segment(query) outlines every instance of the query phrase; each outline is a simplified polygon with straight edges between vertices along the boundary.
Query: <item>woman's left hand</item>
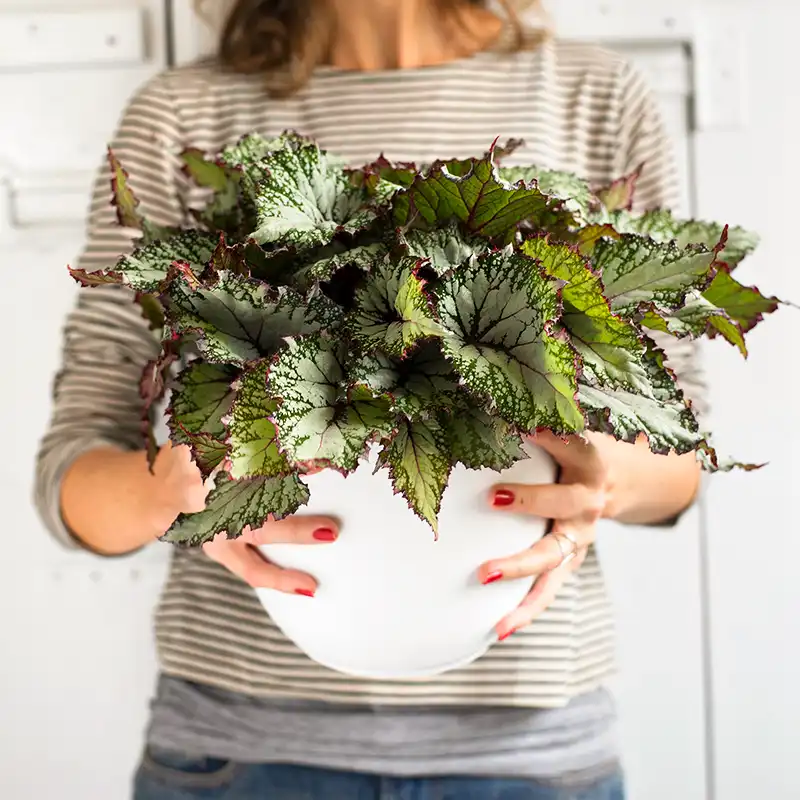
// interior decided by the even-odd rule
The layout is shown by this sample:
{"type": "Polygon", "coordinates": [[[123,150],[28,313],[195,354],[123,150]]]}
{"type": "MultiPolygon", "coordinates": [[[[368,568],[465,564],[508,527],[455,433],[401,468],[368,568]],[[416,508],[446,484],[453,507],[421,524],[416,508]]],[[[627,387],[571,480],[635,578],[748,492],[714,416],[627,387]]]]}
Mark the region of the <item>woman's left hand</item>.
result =
{"type": "Polygon", "coordinates": [[[575,435],[562,440],[548,431],[535,435],[534,443],[552,456],[560,467],[560,478],[557,484],[530,485],[505,483],[494,486],[489,495],[489,502],[497,512],[532,515],[553,521],[551,531],[529,549],[510,557],[487,562],[479,569],[479,579],[485,584],[534,576],[536,580],[531,591],[519,607],[497,624],[496,629],[500,641],[529,624],[550,605],[570,574],[579,568],[596,536],[596,525],[606,509],[611,485],[607,448],[597,446],[598,438],[583,439],[575,435]]]}

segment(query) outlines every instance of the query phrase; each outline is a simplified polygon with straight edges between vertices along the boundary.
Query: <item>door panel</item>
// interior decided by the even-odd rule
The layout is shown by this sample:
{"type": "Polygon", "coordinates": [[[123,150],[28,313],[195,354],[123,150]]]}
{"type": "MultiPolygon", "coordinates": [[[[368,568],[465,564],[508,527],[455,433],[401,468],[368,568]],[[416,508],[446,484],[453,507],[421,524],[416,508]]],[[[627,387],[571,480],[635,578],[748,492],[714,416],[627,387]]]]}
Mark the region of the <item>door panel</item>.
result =
{"type": "Polygon", "coordinates": [[[0,580],[4,643],[0,671],[0,797],[124,800],[140,747],[155,670],[149,618],[164,568],[144,565],[141,557],[109,563],[80,554],[66,554],[50,541],[35,516],[30,499],[35,452],[50,410],[50,387],[59,359],[61,325],[77,291],[64,268],[80,249],[90,183],[122,107],[133,90],[167,63],[163,0],[99,0],[28,2],[0,0],[0,41],[14,46],[0,46],[0,245],[4,259],[0,288],[0,316],[4,341],[13,343],[4,374],[0,409],[10,440],[1,471],[5,535],[0,580]]]}

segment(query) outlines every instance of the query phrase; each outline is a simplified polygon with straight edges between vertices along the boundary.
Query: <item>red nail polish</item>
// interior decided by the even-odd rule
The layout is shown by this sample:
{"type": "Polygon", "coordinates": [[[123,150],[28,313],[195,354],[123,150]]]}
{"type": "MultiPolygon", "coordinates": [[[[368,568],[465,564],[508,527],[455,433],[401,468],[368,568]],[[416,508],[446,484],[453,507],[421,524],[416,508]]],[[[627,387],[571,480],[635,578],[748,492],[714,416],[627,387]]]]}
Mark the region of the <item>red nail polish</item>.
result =
{"type": "Polygon", "coordinates": [[[498,641],[503,641],[507,639],[516,632],[517,628],[512,628],[502,635],[498,637],[498,641]]]}
{"type": "Polygon", "coordinates": [[[321,528],[313,532],[313,538],[319,541],[324,542],[334,542],[337,538],[337,534],[334,530],[327,528],[321,528]]]}
{"type": "Polygon", "coordinates": [[[315,597],[315,591],[311,590],[303,589],[296,589],[295,592],[298,595],[311,598],[315,597]]]}
{"type": "Polygon", "coordinates": [[[496,571],[489,574],[484,580],[482,585],[488,585],[498,581],[503,578],[503,573],[499,571],[496,571]]]}
{"type": "Polygon", "coordinates": [[[493,499],[493,505],[496,507],[507,507],[513,504],[515,499],[513,492],[506,490],[499,490],[495,492],[493,499]]]}

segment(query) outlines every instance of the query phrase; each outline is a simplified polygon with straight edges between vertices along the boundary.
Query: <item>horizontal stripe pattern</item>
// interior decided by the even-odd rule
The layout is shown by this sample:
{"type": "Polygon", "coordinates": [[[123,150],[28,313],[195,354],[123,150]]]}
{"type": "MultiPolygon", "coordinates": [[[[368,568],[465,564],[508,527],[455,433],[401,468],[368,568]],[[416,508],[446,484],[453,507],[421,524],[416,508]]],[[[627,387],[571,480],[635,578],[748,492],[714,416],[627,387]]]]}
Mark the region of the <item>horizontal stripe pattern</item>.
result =
{"type": "MultiPolygon", "coordinates": [[[[164,226],[186,223],[185,209],[202,205],[207,194],[188,185],[176,155],[187,146],[213,152],[252,130],[273,136],[287,129],[302,131],[357,165],[382,153],[392,159],[421,162],[444,156],[469,156],[485,152],[495,138],[523,138],[527,145],[508,160],[510,164],[538,163],[579,173],[599,185],[645,164],[637,201],[643,207],[670,206],[678,197],[676,172],[656,105],[637,72],[617,56],[594,47],[553,42],[536,51],[512,55],[486,53],[455,64],[416,70],[357,74],[322,68],[305,90],[286,100],[269,100],[257,78],[227,75],[207,63],[166,72],[143,87],[126,107],[112,145],[126,169],[145,215],[164,226]]],[[[469,666],[426,681],[364,681],[330,671],[309,660],[273,625],[250,588],[199,552],[176,551],[155,621],[161,667],[169,675],[222,689],[268,698],[358,705],[380,705],[561,707],[572,697],[601,685],[614,668],[613,621],[595,550],[539,621],[469,666]]],[[[138,448],[141,405],[137,382],[144,364],[156,354],[158,347],[128,292],[110,286],[82,291],[65,327],[63,364],[56,381],[53,417],[39,455],[36,500],[45,524],[65,545],[76,546],[59,513],[60,480],[77,455],[102,444],[138,448]]],[[[88,218],[88,242],[78,265],[88,270],[108,266],[131,247],[130,232],[119,228],[109,201],[109,172],[105,164],[99,170],[88,218]]],[[[670,342],[670,360],[688,394],[704,412],[704,384],[693,346],[670,342]]]]}

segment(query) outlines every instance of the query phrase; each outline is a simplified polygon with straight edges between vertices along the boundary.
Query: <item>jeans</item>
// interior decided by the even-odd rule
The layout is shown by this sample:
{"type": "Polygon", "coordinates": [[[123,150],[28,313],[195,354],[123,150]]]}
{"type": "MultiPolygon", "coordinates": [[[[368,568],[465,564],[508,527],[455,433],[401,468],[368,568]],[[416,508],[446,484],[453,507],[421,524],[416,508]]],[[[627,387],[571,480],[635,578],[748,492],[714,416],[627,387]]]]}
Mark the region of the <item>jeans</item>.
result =
{"type": "Polygon", "coordinates": [[[135,780],[134,800],[625,800],[621,775],[617,774],[589,784],[581,784],[515,779],[463,777],[394,778],[289,765],[249,765],[209,758],[201,759],[150,748],[146,753],[135,780]]]}

